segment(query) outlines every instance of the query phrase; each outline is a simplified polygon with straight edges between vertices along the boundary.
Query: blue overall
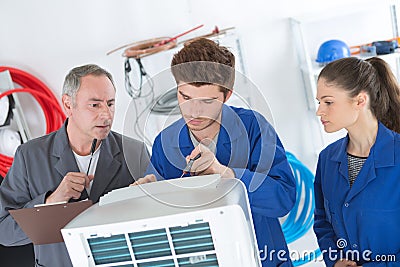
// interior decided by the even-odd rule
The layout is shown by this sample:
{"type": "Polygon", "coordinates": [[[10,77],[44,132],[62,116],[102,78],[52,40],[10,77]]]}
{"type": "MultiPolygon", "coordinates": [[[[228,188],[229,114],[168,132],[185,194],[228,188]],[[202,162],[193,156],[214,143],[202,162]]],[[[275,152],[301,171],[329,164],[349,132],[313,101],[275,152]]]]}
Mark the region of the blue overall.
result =
{"type": "MultiPolygon", "coordinates": [[[[295,181],[280,140],[272,127],[263,116],[255,111],[223,105],[221,125],[216,147],[216,158],[222,164],[231,168],[235,174],[245,185],[247,189],[259,249],[263,251],[280,250],[284,251],[284,256],[273,254],[272,258],[261,255],[262,258],[266,258],[262,266],[292,266],[289,256],[287,247],[278,218],[287,214],[293,206],[295,201],[295,181]]],[[[189,155],[194,148],[185,122],[182,118],[165,129],[156,137],[152,150],[151,162],[146,173],[154,173],[158,179],[170,179],[180,177],[186,164],[185,157],[189,155]]]]}
{"type": "Polygon", "coordinates": [[[386,128],[383,124],[379,123],[376,140],[370,151],[369,155],[351,188],[349,184],[347,154],[348,136],[341,139],[330,145],[320,153],[318,162],[314,187],[316,204],[314,230],[317,236],[320,248],[324,253],[324,259],[328,267],[333,266],[336,260],[342,257],[357,261],[358,265],[366,266],[400,266],[400,174],[400,135],[386,128]],[[380,261],[390,255],[396,255],[396,262],[380,261]],[[330,257],[328,251],[332,252],[330,257]]]}

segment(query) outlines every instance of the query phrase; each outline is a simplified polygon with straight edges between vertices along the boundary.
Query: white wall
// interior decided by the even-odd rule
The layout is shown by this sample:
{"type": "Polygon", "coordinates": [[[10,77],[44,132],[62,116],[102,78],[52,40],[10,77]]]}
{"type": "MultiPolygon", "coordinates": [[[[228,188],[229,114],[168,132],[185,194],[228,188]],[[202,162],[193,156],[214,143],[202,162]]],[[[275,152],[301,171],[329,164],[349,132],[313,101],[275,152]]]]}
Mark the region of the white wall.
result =
{"type": "MultiPolygon", "coordinates": [[[[313,170],[317,159],[313,143],[320,136],[313,112],[308,111],[288,18],[306,13],[327,12],[334,6],[346,6],[350,3],[365,3],[361,0],[311,1],[284,0],[274,1],[250,0],[246,1],[232,0],[204,0],[200,1],[190,0],[161,1],[153,0],[142,1],[134,0],[56,0],[0,0],[0,64],[21,69],[33,74],[45,83],[60,97],[62,84],[65,75],[73,67],[87,63],[97,63],[109,70],[114,75],[117,85],[117,108],[113,129],[122,133],[124,117],[129,98],[124,88],[123,77],[123,58],[119,52],[106,57],[106,52],[122,45],[141,40],[163,36],[171,36],[189,29],[200,24],[206,25],[195,34],[203,34],[212,30],[216,24],[220,29],[235,26],[242,42],[242,47],[249,77],[259,87],[271,106],[276,128],[287,150],[295,154],[313,170]]],[[[148,61],[150,70],[158,62],[148,61]]],[[[361,34],[368,31],[367,25],[364,29],[359,29],[361,34]]]]}

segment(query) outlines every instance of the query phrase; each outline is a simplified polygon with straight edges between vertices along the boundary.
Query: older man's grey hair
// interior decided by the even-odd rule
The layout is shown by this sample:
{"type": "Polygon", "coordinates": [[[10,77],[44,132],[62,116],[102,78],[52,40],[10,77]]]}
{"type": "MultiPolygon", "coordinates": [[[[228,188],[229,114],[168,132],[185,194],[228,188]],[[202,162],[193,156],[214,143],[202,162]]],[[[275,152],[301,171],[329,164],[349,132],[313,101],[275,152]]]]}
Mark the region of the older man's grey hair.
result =
{"type": "Polygon", "coordinates": [[[62,94],[69,95],[72,99],[72,104],[75,105],[75,98],[78,90],[79,90],[81,83],[81,78],[89,75],[100,76],[104,75],[110,80],[115,90],[115,85],[111,74],[106,70],[94,64],[88,64],[82,66],[76,67],[71,70],[70,71],[65,78],[62,94]]]}

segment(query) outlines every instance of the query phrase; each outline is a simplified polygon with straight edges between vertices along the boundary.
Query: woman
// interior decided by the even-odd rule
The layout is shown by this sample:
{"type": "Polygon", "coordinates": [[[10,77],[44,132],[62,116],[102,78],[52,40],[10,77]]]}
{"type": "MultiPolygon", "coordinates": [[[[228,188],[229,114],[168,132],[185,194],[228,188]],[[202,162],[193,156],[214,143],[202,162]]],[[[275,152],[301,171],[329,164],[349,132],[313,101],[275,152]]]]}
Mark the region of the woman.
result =
{"type": "Polygon", "coordinates": [[[400,266],[400,134],[400,92],[399,86],[388,64],[379,58],[375,57],[365,60],[354,58],[345,58],[330,63],[321,72],[318,78],[317,99],[320,103],[317,111],[326,132],[334,132],[344,128],[348,131],[347,136],[331,144],[320,153],[314,186],[316,207],[314,229],[327,267],[358,266],[400,266]]]}

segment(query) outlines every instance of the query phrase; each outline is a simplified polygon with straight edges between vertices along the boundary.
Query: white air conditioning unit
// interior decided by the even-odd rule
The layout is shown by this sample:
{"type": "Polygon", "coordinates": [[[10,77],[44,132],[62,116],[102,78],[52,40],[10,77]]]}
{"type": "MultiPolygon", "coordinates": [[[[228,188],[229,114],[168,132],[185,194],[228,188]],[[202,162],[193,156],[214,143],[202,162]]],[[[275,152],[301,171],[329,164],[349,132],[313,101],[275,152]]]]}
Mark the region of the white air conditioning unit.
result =
{"type": "Polygon", "coordinates": [[[74,266],[166,267],[220,266],[225,267],[244,266],[248,267],[261,266],[246,189],[241,181],[237,179],[221,179],[216,175],[202,176],[169,180],[114,190],[101,198],[99,203],[94,205],[75,218],[61,231],[71,259],[74,266]]]}

